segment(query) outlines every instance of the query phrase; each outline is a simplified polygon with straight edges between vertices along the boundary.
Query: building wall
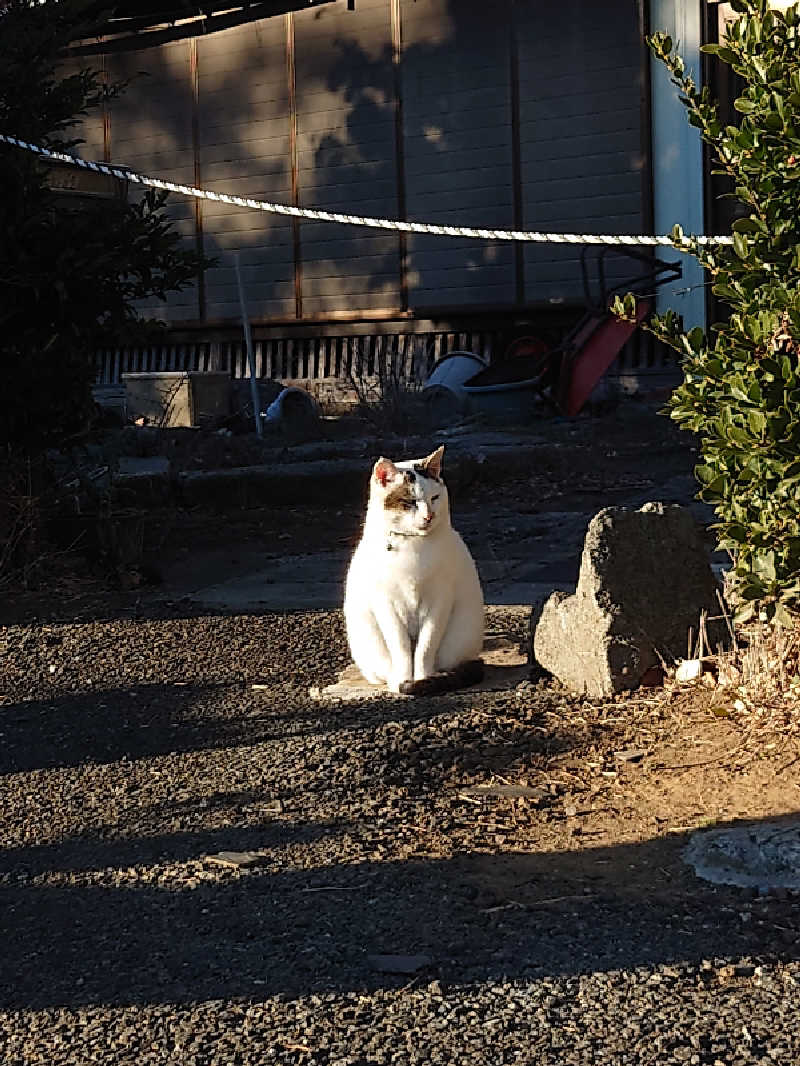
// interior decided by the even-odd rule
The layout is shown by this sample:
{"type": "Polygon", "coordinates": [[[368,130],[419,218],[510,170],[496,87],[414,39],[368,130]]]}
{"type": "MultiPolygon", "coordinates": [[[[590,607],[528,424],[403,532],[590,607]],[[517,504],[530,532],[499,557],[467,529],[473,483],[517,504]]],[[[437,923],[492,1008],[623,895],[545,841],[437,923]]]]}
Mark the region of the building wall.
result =
{"type": "MultiPolygon", "coordinates": [[[[708,232],[704,225],[703,178],[703,149],[699,131],[687,123],[685,110],[663,64],[655,63],[652,70],[652,108],[654,183],[653,195],[656,232],[667,233],[678,222],[688,234],[708,232]]],[[[650,0],[652,24],[662,29],[678,42],[688,69],[700,82],[702,33],[701,8],[690,0],[650,0]]],[[[659,312],[672,308],[682,316],[685,328],[706,325],[706,278],[702,267],[689,255],[679,255],[683,271],[681,292],[660,296],[657,303],[659,312]]]]}
{"type": "MultiPolygon", "coordinates": [[[[110,145],[112,160],[158,175],[279,202],[394,217],[456,224],[599,232],[641,232],[643,215],[639,34],[632,0],[563,0],[557,5],[507,0],[358,0],[353,13],[341,2],[135,53],[105,57],[112,79],[146,71],[111,108],[110,145]]],[[[444,308],[568,304],[581,299],[577,250],[527,246],[522,253],[508,243],[397,234],[288,220],[262,212],[204,203],[196,220],[194,204],[173,196],[170,210],[188,242],[200,231],[205,250],[220,261],[205,274],[203,291],[171,297],[166,316],[171,322],[236,320],[239,313],[233,256],[239,254],[250,313],[255,319],[444,308]]],[[[97,158],[95,135],[86,152],[97,158]]]]}
{"type": "MultiPolygon", "coordinates": [[[[391,38],[390,5],[384,0],[359,0],[357,18],[339,3],[295,14],[295,79],[297,99],[297,152],[299,197],[301,206],[387,217],[398,217],[398,180],[396,162],[392,65],[389,51],[391,38]]],[[[399,238],[394,234],[329,224],[304,222],[300,228],[302,267],[302,303],[304,315],[348,309],[398,308],[400,300],[399,238]]]]}
{"type": "MultiPolygon", "coordinates": [[[[403,38],[402,81],[406,185],[409,218],[444,224],[512,228],[512,142],[507,22],[493,5],[468,0],[462,4],[447,0],[403,0],[401,5],[403,38]]],[[[409,296],[412,306],[488,305],[514,302],[514,249],[506,243],[415,235],[409,239],[409,296]]]]}
{"type": "MultiPolygon", "coordinates": [[[[627,233],[643,232],[641,117],[640,37],[631,0],[609,0],[601,5],[585,0],[563,0],[548,6],[545,20],[537,4],[517,4],[517,32],[519,45],[521,163],[525,228],[556,232],[627,233]]],[[[580,273],[580,248],[541,245],[525,247],[525,290],[528,300],[568,300],[574,298],[580,273]]],[[[632,263],[616,259],[618,275],[630,270],[632,263]]]]}
{"type": "MultiPolygon", "coordinates": [[[[142,52],[121,54],[108,61],[110,81],[128,81],[128,89],[110,105],[109,146],[111,159],[139,171],[183,183],[194,183],[194,156],[192,134],[192,96],[188,46],[181,42],[142,52]]],[[[178,322],[198,315],[197,293],[190,287],[180,293],[172,295],[168,306],[155,302],[139,307],[143,315],[178,322]]],[[[189,246],[194,246],[195,232],[194,205],[187,199],[173,196],[168,199],[167,213],[189,246]]]]}
{"type": "MultiPolygon", "coordinates": [[[[199,176],[203,188],[284,203],[291,203],[291,171],[289,151],[288,90],[286,71],[286,29],[283,19],[272,19],[210,35],[197,40],[197,109],[199,176]]],[[[210,320],[239,318],[240,312],[234,257],[238,255],[248,311],[254,318],[295,314],[293,233],[290,219],[221,203],[202,203],[203,250],[219,262],[205,273],[205,313],[210,320]]]]}

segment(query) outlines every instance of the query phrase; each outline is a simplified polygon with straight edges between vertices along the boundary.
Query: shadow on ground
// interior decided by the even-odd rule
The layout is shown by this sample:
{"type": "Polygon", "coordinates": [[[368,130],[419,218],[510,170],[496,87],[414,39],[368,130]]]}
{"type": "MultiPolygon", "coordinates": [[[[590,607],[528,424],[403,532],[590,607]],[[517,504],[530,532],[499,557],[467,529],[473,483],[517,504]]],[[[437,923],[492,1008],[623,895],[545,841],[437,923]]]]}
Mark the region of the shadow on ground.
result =
{"type": "MultiPolygon", "coordinates": [[[[75,777],[115,759],[114,776],[145,790],[128,797],[121,811],[81,823],[80,807],[59,824],[76,826],[35,845],[20,843],[0,854],[0,908],[3,943],[0,1006],[7,1008],[168,1003],[398,987],[410,980],[460,982],[553,975],[714,959],[794,959],[800,957],[797,900],[754,897],[750,891],[698,883],[680,861],[687,834],[604,847],[575,838],[566,851],[548,847],[511,850],[488,836],[471,846],[458,836],[459,785],[539,763],[599,738],[602,728],[546,718],[544,693],[526,711],[506,694],[481,694],[485,703],[454,696],[426,701],[377,700],[329,709],[265,703],[243,686],[159,686],[75,696],[4,708],[3,768],[10,784],[24,770],[64,767],[55,788],[81,789],[75,777]],[[210,853],[249,848],[263,854],[264,867],[197,877],[210,853]],[[222,774],[244,744],[251,750],[238,788],[180,779],[213,762],[222,774]],[[181,761],[174,784],[148,790],[156,754],[178,750],[203,753],[200,762],[181,761]],[[372,954],[427,955],[431,960],[415,977],[377,972],[368,959],[372,954]],[[441,831],[456,833],[450,854],[428,852],[414,820],[441,818],[441,831]],[[259,811],[259,803],[277,795],[289,804],[280,818],[259,811]],[[188,785],[189,797],[169,793],[188,785]],[[303,769],[291,770],[298,750],[303,769]]],[[[26,782],[34,807],[42,778],[26,782]]],[[[534,817],[547,818],[546,799],[534,817]]]]}
{"type": "MultiPolygon", "coordinates": [[[[570,852],[537,855],[537,875],[525,856],[504,855],[505,875],[518,880],[522,902],[487,900],[480,886],[485,857],[465,855],[446,861],[413,861],[251,874],[180,889],[31,884],[0,889],[6,921],[0,995],[2,1007],[37,1009],[55,1005],[140,1004],[279,995],[294,997],[327,990],[363,990],[404,985],[412,978],[379,973],[370,967],[369,954],[425,954],[431,959],[416,979],[465,982],[504,977],[525,978],[716,959],[798,959],[800,944],[783,942],[797,915],[792,901],[765,899],[751,905],[741,893],[697,887],[679,897],[627,888],[624,880],[595,894],[563,891],[576,881],[576,859],[570,852]],[[548,893],[538,901],[529,888],[536,880],[548,893]]],[[[580,854],[581,880],[604,864],[640,866],[658,858],[649,842],[636,846],[590,849],[580,854]]],[[[108,862],[141,858],[139,843],[108,845],[108,862]]],[[[65,843],[62,859],[73,862],[75,844],[65,843]]],[[[187,840],[173,841],[176,854],[185,854],[187,840]]],[[[209,843],[200,836],[194,843],[201,849],[209,843]]]]}
{"type": "MultiPolygon", "coordinates": [[[[251,685],[223,684],[202,686],[155,684],[80,693],[56,694],[50,699],[25,701],[0,707],[2,745],[0,749],[0,776],[41,770],[144,760],[154,757],[307,739],[322,741],[340,734],[345,740],[344,753],[352,752],[353,736],[365,735],[388,724],[417,725],[422,733],[386,751],[388,762],[405,771],[413,769],[421,744],[426,744],[427,761],[443,768],[460,755],[465,765],[492,764],[492,769],[504,769],[506,760],[539,751],[554,752],[570,748],[569,730],[543,739],[541,721],[532,733],[522,722],[502,735],[485,735],[482,730],[459,731],[448,737],[435,732],[425,738],[425,723],[453,714],[461,702],[510,695],[469,689],[441,698],[399,699],[387,696],[350,703],[315,703],[279,689],[254,690],[251,685]]],[[[326,755],[335,754],[338,746],[326,749],[326,755]]]]}
{"type": "Polygon", "coordinates": [[[254,742],[252,723],[237,717],[220,716],[215,705],[214,713],[205,714],[204,709],[220,691],[231,686],[199,686],[154,684],[115,689],[55,695],[50,699],[20,702],[2,708],[3,743],[0,752],[0,774],[17,773],[38,769],[75,766],[85,763],[110,763],[122,759],[140,759],[157,755],[254,742]]]}

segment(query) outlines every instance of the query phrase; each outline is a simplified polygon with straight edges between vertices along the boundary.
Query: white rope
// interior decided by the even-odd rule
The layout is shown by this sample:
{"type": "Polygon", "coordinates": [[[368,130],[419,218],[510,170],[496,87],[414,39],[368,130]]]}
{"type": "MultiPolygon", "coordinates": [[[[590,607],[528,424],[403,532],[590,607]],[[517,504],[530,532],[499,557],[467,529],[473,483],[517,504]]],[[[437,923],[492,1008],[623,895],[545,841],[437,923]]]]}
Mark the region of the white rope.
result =
{"type": "MultiPolygon", "coordinates": [[[[307,208],[302,208],[223,193],[218,193],[141,174],[133,171],[82,159],[66,153],[58,152],[0,133],[0,141],[54,160],[143,185],[194,198],[213,201],[311,221],[328,222],[409,233],[429,234],[441,236],[556,244],[581,245],[666,246],[680,249],[682,243],[668,236],[561,233],[443,225],[341,213],[307,208]]],[[[727,245],[732,243],[731,236],[691,236],[691,240],[704,245],[727,245]]]]}

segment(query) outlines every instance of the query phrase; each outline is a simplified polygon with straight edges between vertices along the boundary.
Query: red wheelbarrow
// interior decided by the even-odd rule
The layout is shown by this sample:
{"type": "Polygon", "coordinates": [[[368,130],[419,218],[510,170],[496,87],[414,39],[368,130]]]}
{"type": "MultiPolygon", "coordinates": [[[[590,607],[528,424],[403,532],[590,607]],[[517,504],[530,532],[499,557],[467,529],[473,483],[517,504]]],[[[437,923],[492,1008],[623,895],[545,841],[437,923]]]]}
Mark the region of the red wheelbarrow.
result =
{"type": "Polygon", "coordinates": [[[574,416],[582,409],[597,384],[651,308],[650,298],[659,286],[680,278],[682,271],[680,261],[667,262],[643,252],[588,246],[581,253],[581,266],[585,312],[557,345],[552,347],[537,338],[523,337],[511,343],[503,358],[464,382],[463,389],[474,409],[489,408],[498,414],[506,401],[519,410],[523,395],[515,395],[512,401],[510,394],[537,394],[561,413],[574,416]],[[647,267],[641,273],[609,288],[606,277],[606,258],[610,254],[635,260],[647,267]],[[611,313],[610,304],[617,293],[631,291],[637,296],[635,322],[622,321],[611,313]],[[595,278],[590,281],[590,266],[594,266],[595,278]]]}

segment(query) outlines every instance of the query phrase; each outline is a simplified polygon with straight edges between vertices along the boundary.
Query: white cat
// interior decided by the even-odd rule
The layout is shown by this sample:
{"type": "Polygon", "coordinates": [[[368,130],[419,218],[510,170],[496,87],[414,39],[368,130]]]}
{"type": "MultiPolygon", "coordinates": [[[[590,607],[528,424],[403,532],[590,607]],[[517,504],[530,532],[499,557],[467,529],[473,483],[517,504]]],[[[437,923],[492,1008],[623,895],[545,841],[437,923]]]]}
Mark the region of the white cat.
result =
{"type": "Polygon", "coordinates": [[[374,465],[362,538],[351,561],[346,582],[344,611],[351,654],[362,675],[372,683],[386,683],[390,691],[422,694],[473,683],[482,677],[481,653],[484,630],[484,608],[482,591],[475,564],[461,537],[450,525],[448,490],[441,479],[443,446],[424,459],[396,463],[382,457],[374,465]],[[434,678],[435,674],[447,671],[450,677],[434,678]]]}

